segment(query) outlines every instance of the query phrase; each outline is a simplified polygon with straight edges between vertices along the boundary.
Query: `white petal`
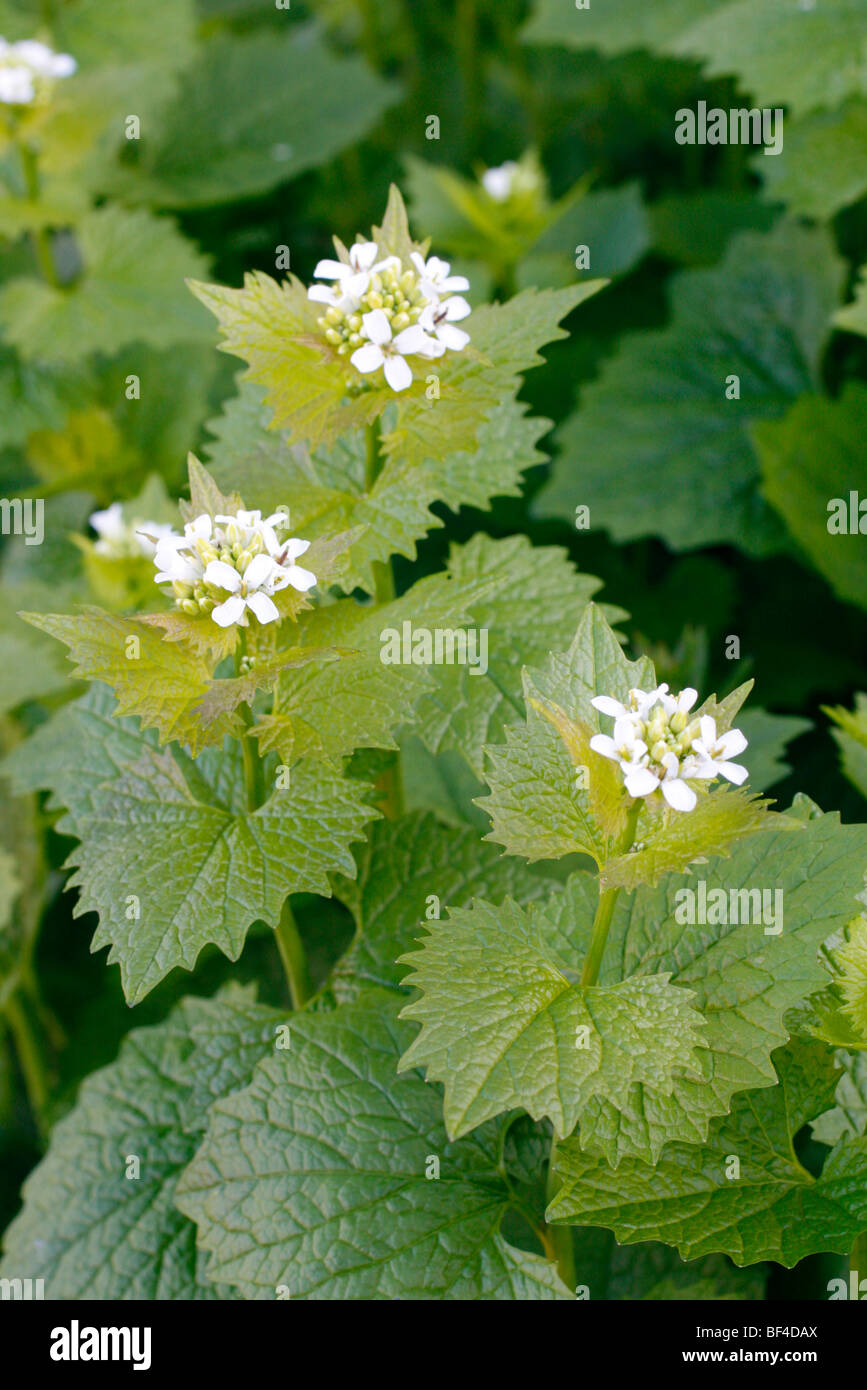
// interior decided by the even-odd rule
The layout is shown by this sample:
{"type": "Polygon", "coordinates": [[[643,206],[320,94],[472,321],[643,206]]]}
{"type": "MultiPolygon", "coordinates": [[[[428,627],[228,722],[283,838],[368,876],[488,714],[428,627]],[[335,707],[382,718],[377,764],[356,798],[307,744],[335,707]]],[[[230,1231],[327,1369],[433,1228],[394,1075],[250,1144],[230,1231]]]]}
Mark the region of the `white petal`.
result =
{"type": "Polygon", "coordinates": [[[402,355],[418,354],[423,351],[429,340],[427,335],[421,325],[415,324],[401,331],[394,340],[394,348],[402,355]]]}
{"type": "Polygon", "coordinates": [[[342,280],[352,274],[351,268],[341,262],[323,258],[317,265],[313,273],[315,278],[321,278],[333,280],[342,280]]]}
{"type": "Polygon", "coordinates": [[[619,747],[615,740],[607,735],[599,734],[592,737],[589,745],[592,750],[605,757],[610,759],[619,760],[619,747]]]}
{"type": "Polygon", "coordinates": [[[677,707],[679,711],[685,713],[692,709],[698,696],[697,690],[688,686],[680,693],[677,699],[677,707]]]}
{"type": "Polygon", "coordinates": [[[373,343],[368,343],[357,349],[351,356],[350,361],[360,373],[368,373],[376,370],[383,365],[385,359],[380,347],[373,343]]]}
{"type": "Polygon", "coordinates": [[[372,343],[381,346],[391,341],[392,333],[390,322],[382,309],[376,309],[363,315],[362,319],[363,331],[372,343]]]}
{"type": "Polygon", "coordinates": [[[378,248],[374,241],[354,244],[349,250],[350,262],[357,269],[367,271],[375,262],[378,248]]]}
{"type": "Polygon", "coordinates": [[[279,619],[279,611],[271,598],[262,592],[258,592],[250,595],[247,599],[247,607],[251,609],[261,624],[265,624],[279,619]]]}
{"type": "Polygon", "coordinates": [[[310,546],[310,542],[297,538],[290,538],[282,549],[285,558],[292,560],[296,559],[306,552],[310,546]]]}
{"type": "Polygon", "coordinates": [[[423,278],[426,274],[426,264],[423,258],[419,252],[414,251],[410,253],[410,259],[418,273],[423,278]]]}
{"type": "Polygon", "coordinates": [[[691,811],[695,807],[697,800],[696,794],[681,778],[673,778],[662,781],[661,788],[664,798],[673,809],[683,812],[691,811]]]}
{"type": "Polygon", "coordinates": [[[460,291],[466,291],[470,289],[470,282],[465,276],[449,276],[441,282],[440,287],[442,291],[450,293],[460,291]]]}
{"type": "Polygon", "coordinates": [[[311,571],[296,565],[292,565],[285,570],[288,583],[298,591],[306,592],[316,584],[316,576],[311,571]]]}
{"type": "Polygon", "coordinates": [[[324,303],[330,305],[334,305],[336,301],[335,291],[329,286],[322,284],[317,284],[309,287],[308,292],[308,299],[312,301],[324,303]]]}
{"type": "Polygon", "coordinates": [[[715,765],[717,773],[730,782],[739,785],[746,781],[749,775],[748,769],[738,764],[726,760],[715,765]]]}
{"type": "Polygon", "coordinates": [[[441,307],[445,312],[447,321],[452,322],[457,322],[468,316],[472,312],[471,307],[467,301],[459,296],[452,296],[445,301],[441,307]]]}
{"type": "Polygon", "coordinates": [[[615,717],[622,716],[628,712],[622,703],[610,697],[602,695],[594,697],[591,701],[592,706],[604,714],[615,717]]]}
{"type": "Polygon", "coordinates": [[[440,342],[447,348],[454,351],[461,351],[470,340],[470,334],[445,322],[437,327],[437,336],[440,342]]]}
{"type": "Polygon", "coordinates": [[[204,582],[236,594],[241,588],[241,577],[235,569],[224,561],[216,560],[209,562],[204,572],[204,582]]]}
{"type": "Polygon", "coordinates": [[[210,514],[204,513],[196,517],[193,521],[186,524],[184,528],[184,534],[187,539],[198,539],[209,540],[212,532],[212,520],[210,514]]]}
{"type": "MultiPolygon", "coordinates": [[[[613,738],[618,745],[627,744],[633,744],[636,740],[636,721],[634,716],[626,715],[616,717],[613,732],[613,738]]],[[[642,742],[642,748],[647,747],[642,742]]]]}
{"type": "Polygon", "coordinates": [[[638,767],[629,771],[625,776],[625,784],[627,792],[634,797],[643,797],[652,793],[659,785],[659,779],[649,768],[638,767]]]}
{"type": "Polygon", "coordinates": [[[58,54],[53,57],[51,64],[51,75],[57,77],[67,77],[73,75],[77,69],[77,62],[70,54],[58,54]]]}
{"type": "Polygon", "coordinates": [[[701,741],[710,749],[715,743],[717,738],[716,731],[716,721],[711,717],[706,715],[701,717],[700,723],[701,741]]]}
{"type": "Polygon", "coordinates": [[[236,623],[243,617],[245,610],[245,602],[239,595],[235,594],[213,610],[210,617],[221,627],[226,627],[236,623]]]}
{"type": "Polygon", "coordinates": [[[274,568],[274,562],[270,555],[259,553],[251,560],[243,574],[243,583],[248,590],[260,587],[270,579],[274,568]]]}
{"type": "Polygon", "coordinates": [[[402,391],[411,385],[413,379],[411,370],[405,359],[398,355],[389,355],[385,361],[384,370],[385,378],[391,388],[396,392],[402,391]]]}
{"type": "Polygon", "coordinates": [[[725,758],[729,759],[737,756],[747,748],[748,741],[740,729],[730,729],[718,740],[718,748],[725,758]]]}

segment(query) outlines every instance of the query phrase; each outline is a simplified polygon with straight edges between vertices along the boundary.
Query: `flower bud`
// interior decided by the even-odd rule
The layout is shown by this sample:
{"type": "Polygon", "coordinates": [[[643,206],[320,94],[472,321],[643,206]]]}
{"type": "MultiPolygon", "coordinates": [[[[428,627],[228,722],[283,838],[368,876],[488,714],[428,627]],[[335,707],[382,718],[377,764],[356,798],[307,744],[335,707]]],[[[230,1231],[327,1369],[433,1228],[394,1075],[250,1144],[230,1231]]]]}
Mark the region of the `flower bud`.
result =
{"type": "Polygon", "coordinates": [[[193,598],[188,598],[183,600],[179,605],[183,612],[184,612],[191,616],[198,616],[199,612],[199,607],[197,602],[193,598]]]}

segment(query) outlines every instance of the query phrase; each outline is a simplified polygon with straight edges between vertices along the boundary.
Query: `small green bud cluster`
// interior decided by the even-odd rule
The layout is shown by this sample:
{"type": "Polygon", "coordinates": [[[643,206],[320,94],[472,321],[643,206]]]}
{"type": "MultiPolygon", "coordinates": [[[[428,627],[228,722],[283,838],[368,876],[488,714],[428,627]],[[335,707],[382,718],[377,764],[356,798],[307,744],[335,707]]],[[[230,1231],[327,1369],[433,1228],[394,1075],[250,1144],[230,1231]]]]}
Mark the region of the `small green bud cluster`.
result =
{"type": "Polygon", "coordinates": [[[342,355],[352,352],[367,340],[362,332],[364,314],[380,309],[384,312],[390,323],[394,336],[417,322],[429,301],[422,289],[419,277],[412,269],[402,270],[398,258],[393,258],[379,270],[371,273],[367,290],[362,294],[356,306],[345,310],[334,304],[317,320],[327,340],[342,355]]]}

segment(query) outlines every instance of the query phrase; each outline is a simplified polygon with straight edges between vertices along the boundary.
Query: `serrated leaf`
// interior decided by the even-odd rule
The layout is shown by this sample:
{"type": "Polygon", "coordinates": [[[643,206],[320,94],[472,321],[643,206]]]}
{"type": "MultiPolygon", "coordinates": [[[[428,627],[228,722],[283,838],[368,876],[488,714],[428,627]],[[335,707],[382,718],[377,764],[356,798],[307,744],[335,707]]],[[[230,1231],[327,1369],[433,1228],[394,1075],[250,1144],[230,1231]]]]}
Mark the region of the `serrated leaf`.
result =
{"type": "MultiPolygon", "coordinates": [[[[628,661],[600,608],[589,603],[568,652],[551,656],[545,668],[524,673],[524,694],[528,706],[526,723],[507,726],[503,746],[487,746],[490,794],[478,802],[492,818],[491,838],[504,846],[509,854],[519,854],[531,860],[560,857],[578,851],[590,854],[600,864],[608,857],[610,837],[594,816],[590,788],[576,777],[576,766],[557,728],[542,708],[555,709],[585,735],[601,732],[600,718],[590,701],[600,692],[626,701],[631,687],[653,689],[655,682],[652,664],[646,657],[635,663],[628,661]]],[[[606,760],[588,749],[589,782],[600,778],[592,795],[597,811],[605,804],[617,818],[610,797],[610,771],[603,766],[606,760]]]]}
{"type": "Polygon", "coordinates": [[[867,1131],[867,1051],[848,1052],[837,1050],[836,1059],[843,1067],[834,1095],[835,1105],[810,1123],[814,1140],[832,1147],[844,1136],[863,1137],[867,1131]]]}
{"type": "Polygon", "coordinates": [[[218,33],[200,45],[195,64],[187,74],[183,91],[161,117],[156,135],[144,143],[143,158],[112,186],[138,199],[147,198],[168,207],[202,206],[256,196],[328,160],[343,147],[357,143],[399,94],[397,87],[376,75],[359,57],[335,57],[314,28],[294,26],[285,37],[263,32],[246,35],[218,33]]]}
{"type": "Polygon", "coordinates": [[[831,1103],[837,1078],[833,1052],[821,1044],[797,1042],[775,1054],[780,1084],[736,1099],[730,1116],[716,1123],[705,1146],[672,1144],[656,1167],[631,1159],[614,1172],[581,1152],[575,1140],[568,1140],[558,1148],[554,1166],[564,1182],[548,1210],[549,1221],[608,1226],[621,1244],[657,1238],[675,1246],[685,1259],[723,1251],[740,1266],[771,1258],[788,1267],[817,1250],[847,1252],[867,1223],[867,1140],[844,1138],[827,1157],[820,1177],[813,1177],[796,1159],[792,1139],[804,1122],[831,1103]],[[732,1157],[739,1161],[739,1174],[732,1178],[732,1157]]]}
{"type": "Polygon", "coordinates": [[[727,855],[733,847],[746,838],[767,828],[769,823],[782,825],[796,831],[800,829],[798,821],[789,821],[768,810],[768,802],[757,797],[747,789],[722,787],[712,793],[700,796],[695,808],[689,813],[665,813],[640,823],[638,840],[629,852],[609,858],[600,868],[600,882],[603,889],[617,888],[631,890],[642,884],[655,884],[663,874],[685,870],[693,863],[707,856],[727,855]]]}
{"type": "Polygon", "coordinates": [[[668,327],[627,335],[598,378],[584,389],[579,409],[559,431],[560,456],[537,504],[542,514],[573,517],[576,500],[589,507],[592,525],[605,527],[618,542],[653,533],[677,550],[729,540],[755,554],[783,546],[784,530],[759,493],[759,466],[749,434],[756,421],[781,416],[794,398],[819,386],[819,364],[830,317],[842,289],[843,266],[826,231],[781,222],[767,234],[745,233],[733,239],[720,267],[681,272],[672,283],[672,322],[668,327]],[[727,399],[727,385],[732,376],[739,378],[739,399],[727,399]]]}
{"type": "MultiPolygon", "coordinates": [[[[534,547],[522,535],[496,541],[480,533],[464,546],[451,548],[447,570],[461,585],[483,580],[497,582],[491,596],[471,604],[474,627],[487,633],[486,670],[454,665],[433,668],[436,690],[419,701],[416,731],[434,753],[454,748],[463,755],[480,777],[484,768],[483,745],[501,740],[504,726],[513,722],[522,709],[520,667],[545,659],[550,651],[566,647],[590,598],[600,586],[600,580],[577,573],[562,550],[552,547],[534,547]]],[[[617,610],[605,609],[614,620],[622,615],[617,610]]]]}
{"type": "Polygon", "coordinates": [[[215,944],[233,961],[240,954],[249,925],[259,919],[276,928],[285,896],[301,890],[329,896],[328,872],[354,873],[350,845],[377,814],[365,801],[367,785],[303,760],[291,771],[291,786],[276,788],[256,811],[248,809],[240,746],[205,750],[195,762],[178,747],[159,753],[154,733],[143,733],[135,720],[110,718],[113,699],[104,686],[94,685],[82,700],[64,709],[6,761],[19,786],[52,788],[53,804],[67,807],[58,829],[81,840],[66,862],[76,870],[68,883],[80,889],[75,916],[96,910],[100,918],[93,949],[111,944],[110,962],[119,962],[127,1001],[135,1004],[174,967],[193,968],[204,945],[215,944]]]}
{"type": "Polygon", "coordinates": [[[840,750],[843,771],[847,777],[862,794],[867,798],[867,694],[857,693],[855,697],[855,708],[853,712],[841,708],[825,709],[825,713],[838,725],[831,732],[840,750]]]}
{"type": "Polygon", "coordinates": [[[500,855],[494,848],[480,843],[476,831],[470,827],[454,828],[441,825],[432,815],[415,814],[396,821],[376,821],[366,842],[356,850],[356,879],[334,878],[334,894],[350,908],[356,925],[356,937],[331,974],[330,985],[339,1003],[354,1000],[365,987],[400,989],[406,969],[397,963],[399,956],[411,946],[421,924],[453,905],[462,905],[479,895],[496,904],[508,895],[522,903],[551,893],[553,884],[517,861],[500,855]]]}
{"type": "Polygon", "coordinates": [[[138,716],[144,729],[158,729],[161,744],[175,740],[188,746],[193,755],[210,744],[220,744],[227,733],[237,735],[242,728],[239,717],[230,708],[218,713],[206,727],[196,713],[205,699],[220,682],[213,681],[204,659],[176,640],[167,640],[141,620],[90,607],[75,615],[22,613],[28,623],[67,644],[76,677],[109,684],[117,699],[117,714],[138,716]],[[127,645],[131,637],[138,647],[127,645]]]}
{"type": "MultiPolygon", "coordinates": [[[[535,1119],[549,1117],[559,1138],[570,1133],[593,1097],[620,1111],[638,1088],[651,1103],[670,1095],[675,1075],[698,1077],[704,1027],[692,991],[671,986],[667,974],[645,975],[604,987],[577,988],[569,979],[575,966],[553,950],[545,936],[545,907],[524,911],[508,898],[498,909],[478,899],[471,908],[451,911],[448,921],[425,923],[429,934],[419,950],[401,959],[414,969],[409,981],[424,997],[404,1007],[401,1016],[422,1022],[421,1031],[401,1061],[401,1071],[416,1065],[426,1066],[428,1079],[445,1083],[445,1124],[450,1135],[457,1138],[494,1116],[521,1106],[535,1119]]],[[[661,1143],[655,1144],[646,1156],[655,1160],[661,1143]]]]}
{"type": "Polygon", "coordinates": [[[0,322],[8,342],[25,358],[73,365],[92,352],[112,353],[138,340],[156,348],[169,348],[180,342],[205,339],[209,332],[208,322],[184,287],[184,277],[203,275],[207,263],[168,219],[159,219],[144,211],[130,211],[111,205],[91,211],[75,229],[84,266],[79,280],[62,289],[30,277],[14,277],[0,288],[0,322]]]}
{"type": "Polygon", "coordinates": [[[787,204],[793,212],[816,218],[831,218],[842,208],[858,201],[867,189],[867,101],[855,99],[836,110],[816,112],[799,121],[786,121],[784,147],[778,157],[757,156],[753,169],[763,177],[766,197],[787,204]]]}
{"type": "MultiPolygon", "coordinates": [[[[689,875],[669,877],[654,888],[643,887],[617,900],[600,976],[602,985],[638,974],[670,973],[672,985],[694,990],[707,1023],[707,1071],[700,1082],[678,1081],[666,1104],[657,1108],[637,1097],[630,1122],[690,1143],[702,1142],[709,1118],[727,1111],[735,1092],[774,1084],[770,1053],[788,1038],[785,1013],[827,983],[827,974],[816,954],[821,943],[857,911],[867,857],[867,827],[840,825],[837,815],[814,815],[804,808],[792,808],[805,825],[801,832],[770,828],[733,847],[730,857],[695,867],[689,875]]],[[[583,1116],[582,1140],[594,1149],[616,1132],[614,1115],[583,1116]],[[594,1136],[587,1124],[591,1117],[600,1133],[594,1136]]],[[[580,896],[568,927],[572,951],[580,958],[588,948],[590,911],[580,909],[580,896]]],[[[571,893],[595,896],[595,878],[576,874],[571,893]]],[[[628,1153],[629,1134],[618,1136],[628,1153]]]]}
{"type": "MultiPolygon", "coordinates": [[[[293,757],[310,755],[335,761],[358,748],[397,748],[392,731],[412,720],[413,704],[434,683],[428,661],[414,661],[412,640],[404,653],[405,628],[430,634],[455,631],[467,623],[466,604],[474,595],[471,584],[461,585],[448,575],[434,575],[421,580],[396,601],[373,607],[345,598],[299,616],[298,633],[305,648],[339,647],[340,663],[302,665],[280,677],[276,696],[279,712],[258,722],[256,735],[263,751],[273,748],[291,750],[293,757]],[[399,645],[398,660],[392,660],[395,639],[399,645]]],[[[313,546],[303,557],[313,567],[313,546]]],[[[431,659],[436,652],[431,640],[431,659]]]]}
{"type": "Polygon", "coordinates": [[[456,510],[463,506],[488,507],[494,495],[517,495],[522,472],[545,458],[535,447],[548,422],[526,415],[526,405],[506,396],[480,425],[475,450],[434,456],[420,466],[404,467],[400,457],[388,464],[369,487],[365,476],[366,442],[360,433],[346,435],[332,445],[310,450],[266,426],[272,412],[262,404],[262,391],[247,381],[209,428],[218,439],[207,447],[209,467],[219,483],[237,485],[249,503],[269,512],[280,504],[290,503],[294,531],[310,540],[353,525],[364,528],[351,550],[346,586],[375,590],[373,566],[396,553],[414,560],[418,538],[445,523],[430,508],[437,500],[456,510]]]}
{"type": "Polygon", "coordinates": [[[863,440],[867,422],[867,386],[849,381],[836,401],[815,395],[801,397],[782,420],[756,425],[753,436],[762,462],[765,495],[782,516],[801,547],[843,600],[867,606],[867,582],[863,562],[863,538],[858,531],[859,514],[855,503],[855,532],[851,533],[850,498],[852,492],[867,496],[867,470],[863,457],[863,440]]]}
{"type": "Polygon", "coordinates": [[[408,1031],[395,1019],[395,996],[373,990],[358,1001],[330,1013],[300,1014],[292,1024],[292,1048],[276,1053],[257,1067],[249,1087],[212,1107],[208,1136],[178,1186],[176,1200],[182,1212],[198,1224],[200,1245],[211,1255],[208,1277],[235,1286],[244,1298],[273,1298],[278,1285],[285,1285],[293,1299],[558,1299],[572,1296],[543,1258],[511,1247],[498,1231],[504,1215],[520,1197],[498,1171],[498,1137],[495,1125],[461,1144],[450,1144],[442,1128],[436,1094],[415,1074],[395,1083],[394,1068],[408,1031]],[[440,1158],[440,1181],[427,1181],[425,1171],[429,1155],[440,1158]]]}
{"type": "Polygon", "coordinates": [[[124,1041],[117,1061],[86,1078],[74,1109],[54,1129],[49,1152],[23,1185],[24,1209],[6,1232],[2,1276],[44,1278],[47,1299],[182,1300],[236,1297],[232,1290],[209,1284],[204,1275],[204,1259],[196,1250],[196,1229],[173,1205],[178,1177],[193,1156],[206,1126],[209,1104],[248,1082],[256,1062],[272,1048],[279,1012],[254,1003],[249,991],[234,987],[212,1000],[187,998],[159,1026],[135,1030],[124,1041]],[[132,1155],[140,1161],[140,1173],[130,1178],[127,1168],[132,1155]]]}

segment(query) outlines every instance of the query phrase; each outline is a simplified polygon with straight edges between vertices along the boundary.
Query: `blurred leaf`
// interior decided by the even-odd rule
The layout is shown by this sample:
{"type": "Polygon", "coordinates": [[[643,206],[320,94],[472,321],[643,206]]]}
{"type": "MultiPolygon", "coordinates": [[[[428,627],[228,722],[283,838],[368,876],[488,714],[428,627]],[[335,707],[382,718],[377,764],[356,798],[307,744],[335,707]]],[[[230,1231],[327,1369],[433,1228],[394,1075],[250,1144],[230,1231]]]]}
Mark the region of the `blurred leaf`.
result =
{"type": "Polygon", "coordinates": [[[112,188],[138,200],[151,200],[162,206],[185,207],[227,202],[259,195],[332,157],[345,146],[357,143],[400,94],[395,84],[381,80],[359,57],[336,58],[313,29],[294,27],[284,38],[265,32],[248,36],[219,33],[202,44],[193,67],[186,73],[183,88],[160,121],[157,136],[143,139],[143,159],[124,169],[112,188]]]}
{"type": "Polygon", "coordinates": [[[848,102],[838,110],[812,114],[799,121],[786,122],[785,143],[781,155],[771,158],[758,156],[752,166],[763,178],[767,198],[787,203],[791,211],[820,219],[831,217],[844,207],[859,200],[867,190],[867,101],[856,99],[848,102]]]}
{"type": "Polygon", "coordinates": [[[819,364],[831,313],[840,293],[844,268],[826,232],[782,223],[767,234],[745,233],[735,238],[719,268],[681,272],[672,283],[672,323],[664,329],[626,335],[596,381],[584,388],[580,407],[559,431],[560,455],[536,505],[543,514],[573,517],[577,503],[590,506],[591,525],[605,527],[618,542],[653,533],[678,550],[729,540],[756,554],[783,546],[783,527],[758,493],[759,466],[750,441],[749,428],[759,419],[781,415],[794,397],[818,386],[819,364]],[[727,400],[727,378],[738,377],[740,398],[727,400]]]}
{"type": "Polygon", "coordinates": [[[785,520],[799,544],[842,599],[867,607],[867,568],[864,563],[864,544],[858,521],[867,533],[867,504],[863,517],[858,511],[858,495],[867,501],[867,462],[863,448],[867,426],[867,386],[850,381],[837,401],[810,394],[799,399],[782,420],[755,425],[753,435],[763,466],[765,495],[785,520]],[[855,493],[855,516],[850,515],[850,493],[855,493]],[[843,511],[843,532],[838,531],[837,511],[843,511]]]}
{"type": "Polygon", "coordinates": [[[809,720],[774,714],[761,709],[747,709],[737,717],[737,725],[748,739],[748,751],[745,755],[749,766],[749,786],[753,791],[764,792],[771,788],[791,771],[790,765],[784,760],[784,752],[788,743],[813,727],[809,720]]]}
{"type": "Polygon", "coordinates": [[[207,263],[168,219],[159,219],[142,210],[131,212],[107,205],[88,214],[76,229],[84,267],[79,280],[62,289],[30,277],[13,278],[0,287],[0,322],[10,343],[25,357],[73,364],[93,352],[110,353],[138,340],[163,349],[179,342],[210,337],[209,323],[184,286],[185,277],[203,275],[207,263]]]}
{"type": "Polygon", "coordinates": [[[670,51],[672,43],[686,27],[706,14],[713,14],[720,6],[721,0],[653,0],[652,5],[643,0],[610,0],[578,10],[572,0],[537,0],[533,15],[522,35],[525,41],[533,43],[560,43],[573,48],[596,47],[606,53],[617,53],[640,47],[670,51]]]}
{"type": "Polygon", "coordinates": [[[855,288],[853,301],[845,305],[834,314],[833,320],[836,326],[849,332],[867,336],[867,266],[861,266],[855,288]]]}

